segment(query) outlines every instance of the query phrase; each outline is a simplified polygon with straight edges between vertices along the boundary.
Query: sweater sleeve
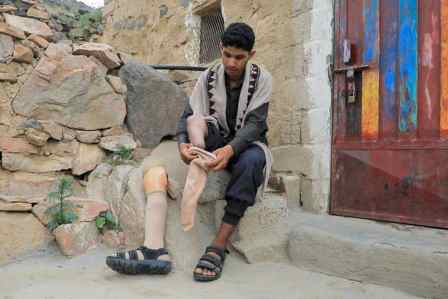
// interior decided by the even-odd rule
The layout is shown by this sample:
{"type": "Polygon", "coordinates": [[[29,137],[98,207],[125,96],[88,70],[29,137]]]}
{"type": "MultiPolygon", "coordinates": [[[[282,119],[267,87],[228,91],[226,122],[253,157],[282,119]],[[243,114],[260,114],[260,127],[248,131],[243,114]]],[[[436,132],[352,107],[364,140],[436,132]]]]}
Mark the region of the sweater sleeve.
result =
{"type": "Polygon", "coordinates": [[[232,147],[235,155],[239,154],[247,148],[252,142],[256,141],[260,141],[261,137],[268,131],[267,120],[269,103],[266,103],[248,113],[246,118],[245,125],[240,129],[236,132],[235,136],[229,143],[232,147]]]}
{"type": "Polygon", "coordinates": [[[176,135],[178,144],[185,143],[189,143],[188,133],[187,128],[187,118],[193,114],[193,111],[189,103],[189,101],[187,101],[184,111],[179,120],[177,126],[177,130],[176,135]]]}

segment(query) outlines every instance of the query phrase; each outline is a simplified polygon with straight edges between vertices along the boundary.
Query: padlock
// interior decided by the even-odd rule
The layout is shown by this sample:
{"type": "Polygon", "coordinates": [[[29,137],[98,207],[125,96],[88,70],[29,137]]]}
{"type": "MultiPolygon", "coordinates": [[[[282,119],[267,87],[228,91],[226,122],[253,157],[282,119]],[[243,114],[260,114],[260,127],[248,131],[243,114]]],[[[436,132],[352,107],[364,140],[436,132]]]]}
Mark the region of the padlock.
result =
{"type": "Polygon", "coordinates": [[[354,81],[349,81],[347,87],[347,103],[351,104],[356,102],[356,85],[354,81]]]}

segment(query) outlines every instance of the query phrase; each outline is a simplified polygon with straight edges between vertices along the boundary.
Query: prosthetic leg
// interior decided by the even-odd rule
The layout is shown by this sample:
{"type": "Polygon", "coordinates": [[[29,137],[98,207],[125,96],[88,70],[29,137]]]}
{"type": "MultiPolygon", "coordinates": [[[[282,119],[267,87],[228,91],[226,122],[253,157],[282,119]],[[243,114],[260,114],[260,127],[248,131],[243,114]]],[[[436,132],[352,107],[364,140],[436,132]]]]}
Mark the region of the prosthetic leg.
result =
{"type": "Polygon", "coordinates": [[[167,192],[168,180],[166,171],[163,166],[153,166],[144,172],[144,188],[147,200],[145,215],[145,240],[144,245],[134,250],[126,252],[119,252],[114,256],[107,257],[106,264],[113,270],[125,274],[168,274],[171,270],[171,262],[169,258],[168,252],[164,247],[164,239],[167,210],[167,192]]]}

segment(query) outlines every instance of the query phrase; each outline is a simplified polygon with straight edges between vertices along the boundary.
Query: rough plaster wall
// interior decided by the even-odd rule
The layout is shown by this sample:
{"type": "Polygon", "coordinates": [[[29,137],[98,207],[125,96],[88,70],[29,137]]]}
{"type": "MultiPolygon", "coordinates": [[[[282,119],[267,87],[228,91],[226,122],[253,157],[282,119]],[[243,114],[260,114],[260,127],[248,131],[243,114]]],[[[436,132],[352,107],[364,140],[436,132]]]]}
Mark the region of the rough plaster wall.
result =
{"type": "Polygon", "coordinates": [[[310,159],[302,162],[303,167],[300,171],[303,176],[301,180],[302,203],[306,209],[318,212],[324,212],[328,211],[330,188],[331,134],[331,88],[328,71],[332,53],[332,40],[333,0],[296,0],[298,15],[299,25],[310,22],[311,26],[308,37],[305,37],[303,44],[303,60],[299,59],[302,64],[302,73],[304,81],[304,86],[299,88],[305,92],[298,97],[298,107],[301,112],[302,118],[301,130],[302,134],[302,145],[301,152],[310,159]]]}
{"type": "Polygon", "coordinates": [[[189,1],[177,0],[132,0],[132,4],[127,0],[113,0],[107,2],[103,13],[105,17],[105,30],[102,41],[110,44],[121,51],[134,56],[147,63],[185,64],[186,61],[184,49],[188,41],[188,37],[185,27],[185,22],[189,1]]]}
{"type": "MultiPolygon", "coordinates": [[[[224,18],[226,24],[236,21],[243,21],[248,23],[255,29],[257,54],[254,61],[262,64],[272,73],[274,80],[274,87],[269,116],[269,140],[276,159],[275,170],[279,172],[293,173],[300,176],[301,200],[307,210],[318,212],[327,212],[330,184],[330,173],[331,123],[330,119],[331,91],[328,75],[328,67],[331,60],[332,48],[332,27],[333,13],[332,0],[283,0],[279,1],[265,0],[222,0],[221,5],[224,18]]],[[[150,1],[134,0],[132,7],[126,7],[123,0],[113,0],[108,3],[105,13],[107,20],[104,40],[121,50],[130,53],[149,63],[186,63],[193,64],[197,62],[198,47],[199,19],[192,12],[213,2],[213,0],[156,0],[150,1]],[[138,18],[147,20],[144,25],[133,26],[138,18]]]]}

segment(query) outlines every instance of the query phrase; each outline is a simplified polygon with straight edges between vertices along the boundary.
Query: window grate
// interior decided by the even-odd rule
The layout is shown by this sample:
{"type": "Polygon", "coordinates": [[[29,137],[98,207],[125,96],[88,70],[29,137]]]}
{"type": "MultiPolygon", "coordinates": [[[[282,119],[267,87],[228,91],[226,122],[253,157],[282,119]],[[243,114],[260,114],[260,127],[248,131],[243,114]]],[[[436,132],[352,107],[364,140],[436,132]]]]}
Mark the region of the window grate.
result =
{"type": "Polygon", "coordinates": [[[221,10],[216,10],[213,14],[209,14],[201,17],[200,49],[199,62],[202,63],[207,63],[212,61],[220,57],[220,49],[219,47],[221,36],[224,31],[224,20],[222,15],[221,10]]]}

